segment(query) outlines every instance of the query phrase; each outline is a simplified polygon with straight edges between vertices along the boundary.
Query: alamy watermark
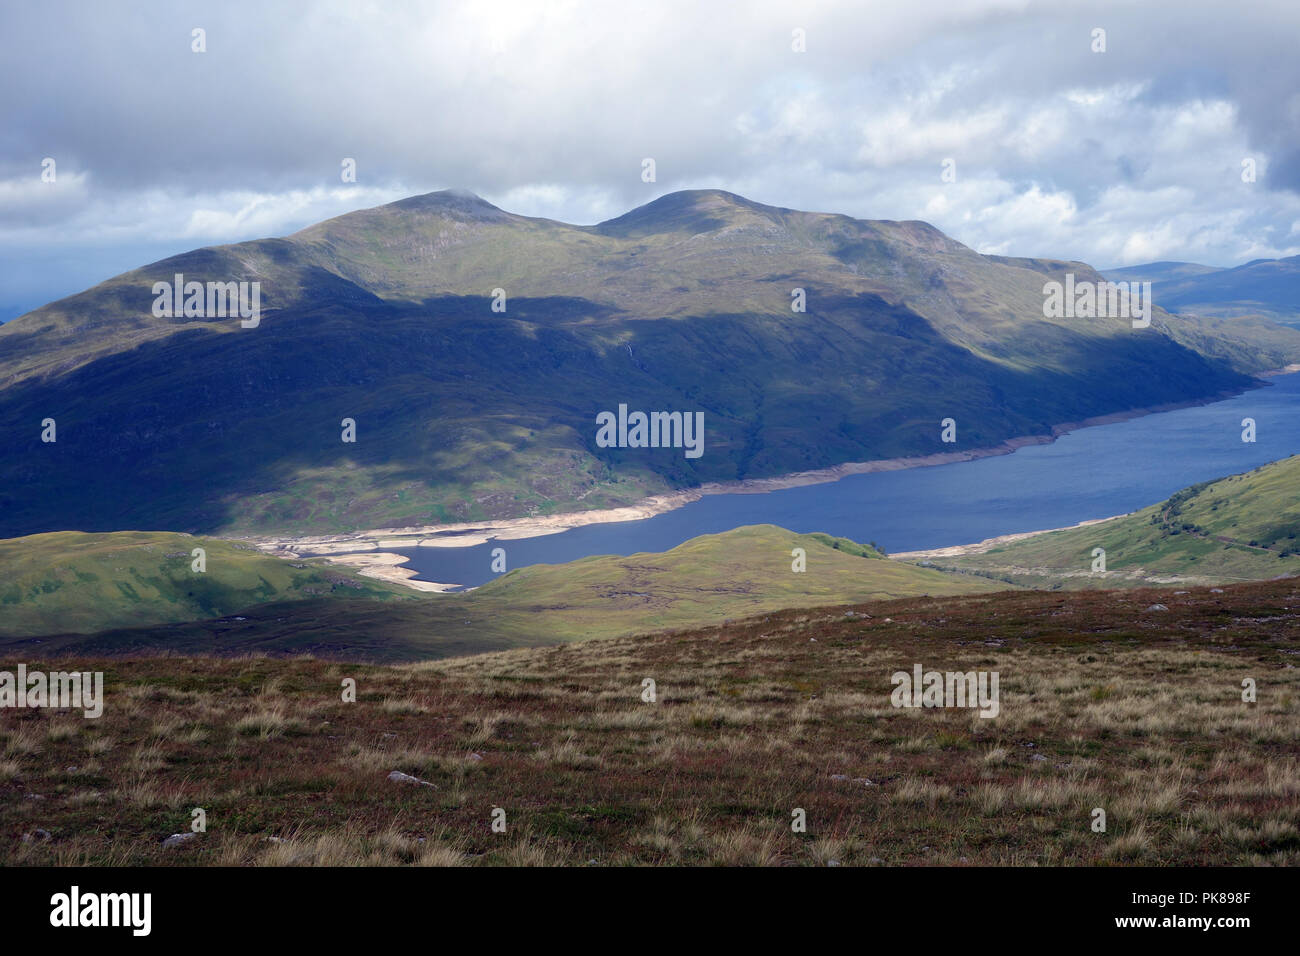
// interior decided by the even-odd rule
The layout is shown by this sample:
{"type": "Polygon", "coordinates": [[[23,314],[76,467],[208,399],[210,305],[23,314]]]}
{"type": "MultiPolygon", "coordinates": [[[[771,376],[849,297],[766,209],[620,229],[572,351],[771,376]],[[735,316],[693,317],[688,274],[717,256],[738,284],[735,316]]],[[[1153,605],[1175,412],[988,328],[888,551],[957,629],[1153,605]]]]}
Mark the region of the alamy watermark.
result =
{"type": "Polygon", "coordinates": [[[1087,280],[1077,282],[1073,273],[1067,273],[1064,282],[1050,281],[1043,285],[1044,302],[1043,315],[1047,318],[1132,318],[1132,328],[1146,328],[1150,326],[1152,303],[1152,282],[1095,282],[1087,280]]]}
{"type": "Polygon", "coordinates": [[[115,893],[82,892],[79,886],[73,885],[67,893],[56,893],[51,898],[50,925],[57,928],[99,927],[100,928],[130,928],[134,937],[150,936],[151,928],[152,894],[147,892],[115,893]]]}
{"type": "Polygon", "coordinates": [[[242,328],[256,328],[260,323],[260,281],[244,281],[210,282],[185,281],[183,274],[176,274],[173,282],[160,281],[153,284],[152,293],[155,297],[151,313],[158,318],[215,318],[240,316],[242,328]]]}
{"type": "Polygon", "coordinates": [[[916,663],[912,673],[897,671],[890,678],[895,687],[891,694],[891,703],[896,708],[979,708],[980,718],[995,718],[1000,711],[999,694],[999,675],[998,671],[942,672],[934,670],[924,672],[921,663],[916,663]]]}
{"type": "Polygon", "coordinates": [[[704,449],[704,412],[628,412],[627,404],[619,404],[617,413],[602,410],[596,417],[597,430],[596,445],[602,448],[685,448],[685,458],[694,459],[701,457],[704,449]]]}
{"type": "Polygon", "coordinates": [[[56,672],[28,671],[25,664],[19,664],[16,671],[0,671],[0,707],[17,708],[63,708],[82,709],[85,717],[91,719],[101,717],[103,710],[103,672],[56,672]]]}

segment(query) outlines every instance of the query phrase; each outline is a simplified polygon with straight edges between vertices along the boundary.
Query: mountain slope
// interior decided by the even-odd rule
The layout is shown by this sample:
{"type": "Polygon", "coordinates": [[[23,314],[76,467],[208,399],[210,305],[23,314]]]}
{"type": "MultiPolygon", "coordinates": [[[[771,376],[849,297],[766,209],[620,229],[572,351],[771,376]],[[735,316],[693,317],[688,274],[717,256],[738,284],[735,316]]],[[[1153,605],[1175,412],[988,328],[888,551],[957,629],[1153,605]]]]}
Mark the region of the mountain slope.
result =
{"type": "Polygon", "coordinates": [[[980,255],[920,222],[875,222],[769,207],[710,189],[671,194],[607,223],[588,228],[512,215],[466,193],[440,192],[338,217],[287,237],[198,250],[126,274],[0,326],[0,534],[161,526],[199,533],[333,532],[607,507],[703,482],[769,476],[857,461],[983,447],[1095,415],[1208,397],[1251,386],[1250,373],[1300,360],[1300,332],[1205,325],[1156,312],[1151,329],[1134,330],[1127,319],[1044,319],[1042,284],[1067,273],[1099,280],[1085,264],[980,255]],[[263,313],[257,328],[242,328],[237,318],[154,318],[152,286],[180,274],[188,281],[260,281],[263,313]],[[632,410],[703,412],[707,442],[698,459],[673,448],[606,448],[596,445],[595,416],[624,404],[632,410]],[[940,442],[940,420],[958,421],[958,444],[940,442]],[[46,418],[57,422],[57,443],[39,440],[46,418]],[[340,441],[344,418],[356,421],[357,442],[340,441]],[[790,311],[795,288],[806,290],[807,312],[790,311]],[[494,289],[505,290],[505,312],[493,311],[494,289]]]}
{"type": "Polygon", "coordinates": [[[1136,587],[1180,583],[1198,585],[1239,582],[1300,575],[1300,455],[1235,476],[1191,486],[1160,503],[1128,515],[1076,528],[1036,535],[965,554],[913,554],[907,558],[941,569],[968,572],[1031,587],[1097,588],[1136,587]],[[1092,572],[1093,548],[1105,549],[1106,572],[1092,572]]]}

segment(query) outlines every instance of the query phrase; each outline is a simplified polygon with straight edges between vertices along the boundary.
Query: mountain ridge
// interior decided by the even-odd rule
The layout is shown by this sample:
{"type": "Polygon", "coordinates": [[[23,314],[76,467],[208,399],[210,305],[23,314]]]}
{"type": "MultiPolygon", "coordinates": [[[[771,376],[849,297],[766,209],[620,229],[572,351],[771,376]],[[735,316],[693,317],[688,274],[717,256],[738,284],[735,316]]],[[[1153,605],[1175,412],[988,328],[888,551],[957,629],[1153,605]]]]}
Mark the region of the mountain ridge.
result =
{"type": "Polygon", "coordinates": [[[983,256],[924,223],[865,220],[765,206],[721,190],[674,192],[592,227],[517,216],[463,191],[440,191],[346,214],[283,237],[198,249],[141,267],[0,326],[0,438],[17,452],[0,461],[0,534],[149,527],[203,533],[323,533],[608,508],[710,482],[769,477],[857,462],[984,448],[1068,422],[1239,391],[1256,384],[1252,374],[1300,360],[1300,333],[1267,326],[1153,314],[1150,330],[1134,330],[1127,318],[1053,319],[1043,317],[1043,282],[1073,272],[1083,282],[1102,278],[1083,263],[983,256]],[[695,409],[705,414],[708,452],[700,459],[595,444],[594,416],[621,404],[643,409],[695,409]],[[255,329],[226,316],[155,317],[152,288],[180,273],[187,281],[260,282],[262,314],[255,329]],[[949,417],[961,423],[956,444],[941,442],[939,423],[949,417]],[[58,444],[39,442],[39,422],[58,421],[58,444]],[[357,422],[357,443],[339,443],[344,418],[357,422]]]}

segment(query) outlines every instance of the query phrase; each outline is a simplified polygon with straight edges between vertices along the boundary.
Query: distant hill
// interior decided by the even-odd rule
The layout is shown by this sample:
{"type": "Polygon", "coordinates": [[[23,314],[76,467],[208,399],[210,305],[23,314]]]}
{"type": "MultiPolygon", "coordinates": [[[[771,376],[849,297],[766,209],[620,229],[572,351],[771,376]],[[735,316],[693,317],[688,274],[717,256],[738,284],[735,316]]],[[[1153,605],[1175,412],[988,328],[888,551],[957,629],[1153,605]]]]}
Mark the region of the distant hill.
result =
{"type": "Polygon", "coordinates": [[[1251,581],[1300,574],[1300,455],[1235,476],[1191,486],[1160,503],[1128,515],[1077,528],[1036,535],[965,554],[906,556],[935,568],[973,573],[1029,587],[1106,588],[1178,584],[1201,585],[1251,581]],[[1092,572],[1093,548],[1104,548],[1106,573],[1092,572]]]}
{"type": "Polygon", "coordinates": [[[1195,263],[1174,261],[1160,261],[1129,267],[1102,270],[1104,275],[1112,281],[1152,281],[1171,282],[1201,276],[1223,270],[1219,267],[1209,266],[1195,263]]]}
{"type": "Polygon", "coordinates": [[[792,606],[814,606],[925,595],[960,595],[1007,589],[1007,584],[920,568],[886,559],[870,548],[824,534],[799,534],[764,524],[694,538],[665,553],[591,557],[564,565],[537,565],[515,570],[472,592],[442,595],[412,594],[411,600],[386,600],[402,590],[333,572],[317,565],[298,571],[290,562],[210,541],[209,575],[197,584],[179,551],[198,540],[174,535],[49,535],[0,543],[0,603],[5,617],[0,636],[41,636],[44,649],[96,653],[163,649],[182,653],[307,652],[385,660],[419,659],[709,624],[792,606]],[[794,548],[805,550],[806,572],[792,570],[794,548]]]}
{"type": "Polygon", "coordinates": [[[409,597],[410,590],[359,576],[351,571],[311,561],[292,562],[267,556],[244,544],[172,533],[128,532],[97,534],[58,532],[0,541],[0,638],[68,632],[88,633],[114,627],[148,625],[221,617],[261,603],[345,597],[385,600],[409,597]],[[206,571],[193,571],[193,549],[203,548],[206,571]]]}
{"type": "Polygon", "coordinates": [[[1106,275],[1116,281],[1153,280],[1153,298],[1160,307],[1172,312],[1220,317],[1259,316],[1293,326],[1300,326],[1300,255],[1287,258],[1255,260],[1238,267],[1222,269],[1189,263],[1161,262],[1106,271],[1106,275]]]}
{"type": "Polygon", "coordinates": [[[716,189],[673,193],[600,225],[586,227],[514,215],[462,191],[439,192],[333,218],[294,235],[195,250],[119,276],[0,326],[0,534],[11,536],[54,530],[109,531],[142,527],[202,533],[323,533],[604,508],[700,483],[779,475],[843,463],[992,446],[1009,437],[1048,433],[1053,425],[1135,408],[1204,399],[1253,385],[1252,373],[1300,361],[1300,331],[1155,314],[1151,328],[1135,331],[1127,319],[1044,319],[1044,284],[1072,273],[1082,282],[1102,278],[1084,263],[980,255],[923,222],[869,221],[762,205],[716,189]],[[687,457],[680,448],[601,447],[596,440],[596,415],[622,405],[634,411],[701,412],[707,436],[701,457],[687,457]],[[187,282],[260,282],[262,314],[256,328],[242,328],[238,317],[156,317],[154,285],[181,274],[187,282]],[[958,444],[942,444],[940,421],[956,420],[958,444]],[[341,442],[343,419],[355,421],[356,443],[341,442]],[[41,441],[47,419],[56,423],[57,442],[41,441]],[[791,311],[798,288],[806,297],[806,312],[791,311]]]}

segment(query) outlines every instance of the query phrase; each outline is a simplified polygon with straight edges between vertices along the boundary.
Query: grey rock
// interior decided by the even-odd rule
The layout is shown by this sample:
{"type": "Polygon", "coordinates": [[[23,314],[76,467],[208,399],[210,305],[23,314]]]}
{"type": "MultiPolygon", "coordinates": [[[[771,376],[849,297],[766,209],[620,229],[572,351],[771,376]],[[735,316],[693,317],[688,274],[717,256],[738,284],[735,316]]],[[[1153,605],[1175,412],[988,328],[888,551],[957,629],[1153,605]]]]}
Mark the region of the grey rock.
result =
{"type": "Polygon", "coordinates": [[[437,789],[433,784],[422,780],[414,776],[398,771],[392,771],[387,777],[388,781],[401,783],[418,785],[437,789]]]}
{"type": "Polygon", "coordinates": [[[197,834],[193,832],[173,834],[166,838],[162,845],[162,849],[172,849],[183,845],[196,838],[197,834]]]}

